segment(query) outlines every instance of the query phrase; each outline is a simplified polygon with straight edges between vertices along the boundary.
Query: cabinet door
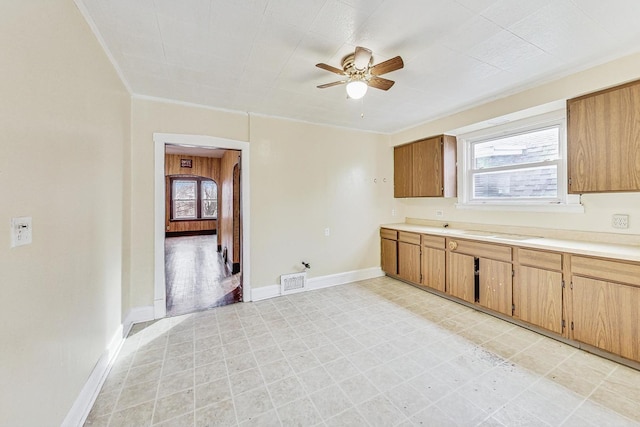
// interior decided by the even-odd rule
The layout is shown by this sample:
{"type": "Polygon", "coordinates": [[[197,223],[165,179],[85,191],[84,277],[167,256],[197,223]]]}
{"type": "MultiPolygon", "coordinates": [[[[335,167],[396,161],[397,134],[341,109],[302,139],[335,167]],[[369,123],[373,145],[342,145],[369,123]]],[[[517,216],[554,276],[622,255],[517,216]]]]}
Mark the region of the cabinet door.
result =
{"type": "Polygon", "coordinates": [[[474,270],[475,268],[473,256],[450,252],[449,257],[448,273],[449,273],[447,292],[451,295],[471,303],[475,303],[475,277],[474,270]]]}
{"type": "Polygon", "coordinates": [[[398,242],[398,273],[399,277],[410,282],[416,283],[420,283],[420,246],[404,242],[398,242]]]}
{"type": "Polygon", "coordinates": [[[381,267],[384,272],[388,274],[396,275],[398,271],[397,270],[397,242],[394,240],[385,239],[381,239],[381,267]]]}
{"type": "Polygon", "coordinates": [[[411,197],[413,192],[412,187],[412,178],[413,174],[412,170],[413,166],[412,159],[412,144],[400,146],[394,148],[394,197],[398,198],[411,197]]]}
{"type": "Polygon", "coordinates": [[[640,171],[638,167],[640,148],[640,108],[640,82],[633,83],[571,100],[567,102],[568,114],[568,139],[567,143],[568,155],[569,193],[621,191],[640,191],[640,171]]]}
{"type": "Polygon", "coordinates": [[[442,144],[441,145],[442,137],[436,137],[423,140],[412,144],[413,148],[413,175],[412,180],[413,184],[413,196],[418,197],[435,197],[443,195],[442,144]]]}
{"type": "Polygon", "coordinates": [[[521,266],[518,271],[518,279],[516,285],[518,287],[519,301],[514,301],[521,320],[560,334],[562,333],[562,273],[533,267],[521,266]]]}
{"type": "Polygon", "coordinates": [[[573,286],[572,294],[573,304],[573,338],[576,340],[635,361],[640,361],[640,287],[632,286],[574,276],[572,280],[573,286]]]}
{"type": "Polygon", "coordinates": [[[426,247],[422,247],[422,285],[444,292],[445,292],[445,250],[437,249],[426,247]]]}
{"type": "Polygon", "coordinates": [[[479,293],[479,303],[486,308],[511,316],[513,300],[512,297],[513,288],[512,283],[512,264],[510,263],[481,258],[479,268],[479,278],[480,282],[479,293]]]}

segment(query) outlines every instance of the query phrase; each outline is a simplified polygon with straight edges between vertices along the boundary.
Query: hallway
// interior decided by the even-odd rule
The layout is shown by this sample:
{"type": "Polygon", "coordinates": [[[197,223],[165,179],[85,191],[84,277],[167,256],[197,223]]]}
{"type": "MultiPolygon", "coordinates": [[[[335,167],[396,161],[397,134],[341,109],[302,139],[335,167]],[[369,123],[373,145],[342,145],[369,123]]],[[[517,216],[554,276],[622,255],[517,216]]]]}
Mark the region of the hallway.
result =
{"type": "Polygon", "coordinates": [[[242,293],[240,273],[233,275],[225,268],[224,263],[217,250],[217,235],[212,235],[197,236],[169,237],[165,239],[165,267],[167,316],[175,316],[242,301],[242,293]]]}

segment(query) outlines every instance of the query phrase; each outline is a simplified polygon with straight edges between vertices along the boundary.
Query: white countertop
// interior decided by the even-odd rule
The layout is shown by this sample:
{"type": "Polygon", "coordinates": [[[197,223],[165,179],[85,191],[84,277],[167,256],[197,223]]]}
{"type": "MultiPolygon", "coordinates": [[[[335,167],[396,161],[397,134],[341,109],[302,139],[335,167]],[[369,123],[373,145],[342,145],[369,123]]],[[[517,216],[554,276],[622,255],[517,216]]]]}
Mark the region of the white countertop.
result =
{"type": "Polygon", "coordinates": [[[502,244],[521,247],[547,250],[622,260],[640,262],[640,245],[628,245],[603,243],[575,240],[566,240],[514,234],[498,233],[500,232],[466,230],[450,228],[427,226],[403,223],[381,225],[380,227],[402,231],[451,237],[502,244]]]}

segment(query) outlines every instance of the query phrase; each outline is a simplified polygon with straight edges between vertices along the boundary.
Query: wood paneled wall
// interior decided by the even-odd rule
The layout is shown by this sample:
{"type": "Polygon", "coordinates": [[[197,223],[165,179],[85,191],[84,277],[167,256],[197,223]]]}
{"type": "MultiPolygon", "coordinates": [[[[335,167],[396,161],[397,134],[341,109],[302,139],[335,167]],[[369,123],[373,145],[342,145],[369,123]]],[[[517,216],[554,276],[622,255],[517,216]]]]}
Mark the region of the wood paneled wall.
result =
{"type": "MultiPolygon", "coordinates": [[[[170,221],[170,177],[174,176],[197,176],[209,178],[214,180],[218,186],[218,212],[220,217],[221,203],[221,187],[220,182],[221,158],[216,158],[202,157],[183,155],[165,154],[165,189],[166,193],[165,220],[165,228],[166,232],[183,232],[217,230],[218,220],[208,220],[170,221]],[[192,162],[192,168],[185,168],[181,167],[181,159],[190,159],[192,162]]],[[[221,245],[221,240],[220,233],[218,233],[218,245],[221,245]]]]}
{"type": "Polygon", "coordinates": [[[221,160],[221,185],[221,199],[219,203],[219,213],[218,217],[219,223],[218,233],[221,239],[222,250],[227,249],[227,265],[234,271],[238,271],[240,264],[240,237],[241,233],[240,224],[240,201],[239,168],[237,172],[236,183],[234,187],[234,167],[240,164],[240,151],[228,150],[224,154],[221,160]]]}

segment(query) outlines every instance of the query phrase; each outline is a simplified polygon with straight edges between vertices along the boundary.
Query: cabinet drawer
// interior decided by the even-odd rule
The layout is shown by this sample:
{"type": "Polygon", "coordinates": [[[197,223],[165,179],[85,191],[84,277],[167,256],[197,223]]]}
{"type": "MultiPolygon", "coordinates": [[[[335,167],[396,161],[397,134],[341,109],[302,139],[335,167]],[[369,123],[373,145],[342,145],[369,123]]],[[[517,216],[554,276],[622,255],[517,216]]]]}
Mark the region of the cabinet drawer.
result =
{"type": "Polygon", "coordinates": [[[518,249],[518,260],[521,265],[523,265],[545,269],[561,271],[562,269],[562,254],[525,249],[518,249]]]}
{"type": "Polygon", "coordinates": [[[392,240],[397,240],[398,238],[398,232],[395,230],[388,229],[384,228],[381,228],[380,233],[381,238],[392,240]]]}
{"type": "Polygon", "coordinates": [[[474,256],[502,261],[511,262],[512,260],[512,251],[511,247],[491,244],[487,243],[472,241],[454,239],[450,239],[448,244],[449,250],[453,252],[462,253],[474,256]]]}
{"type": "Polygon", "coordinates": [[[571,270],[573,275],[585,276],[604,280],[608,282],[615,282],[628,284],[640,287],[640,264],[619,262],[601,259],[576,256],[572,256],[571,261],[571,270]]]}
{"type": "Polygon", "coordinates": [[[413,244],[420,245],[420,234],[413,233],[400,231],[398,233],[398,239],[399,241],[408,243],[413,244]]]}
{"type": "Polygon", "coordinates": [[[438,249],[444,249],[445,247],[445,237],[426,235],[421,235],[421,238],[422,246],[435,248],[438,249]]]}

